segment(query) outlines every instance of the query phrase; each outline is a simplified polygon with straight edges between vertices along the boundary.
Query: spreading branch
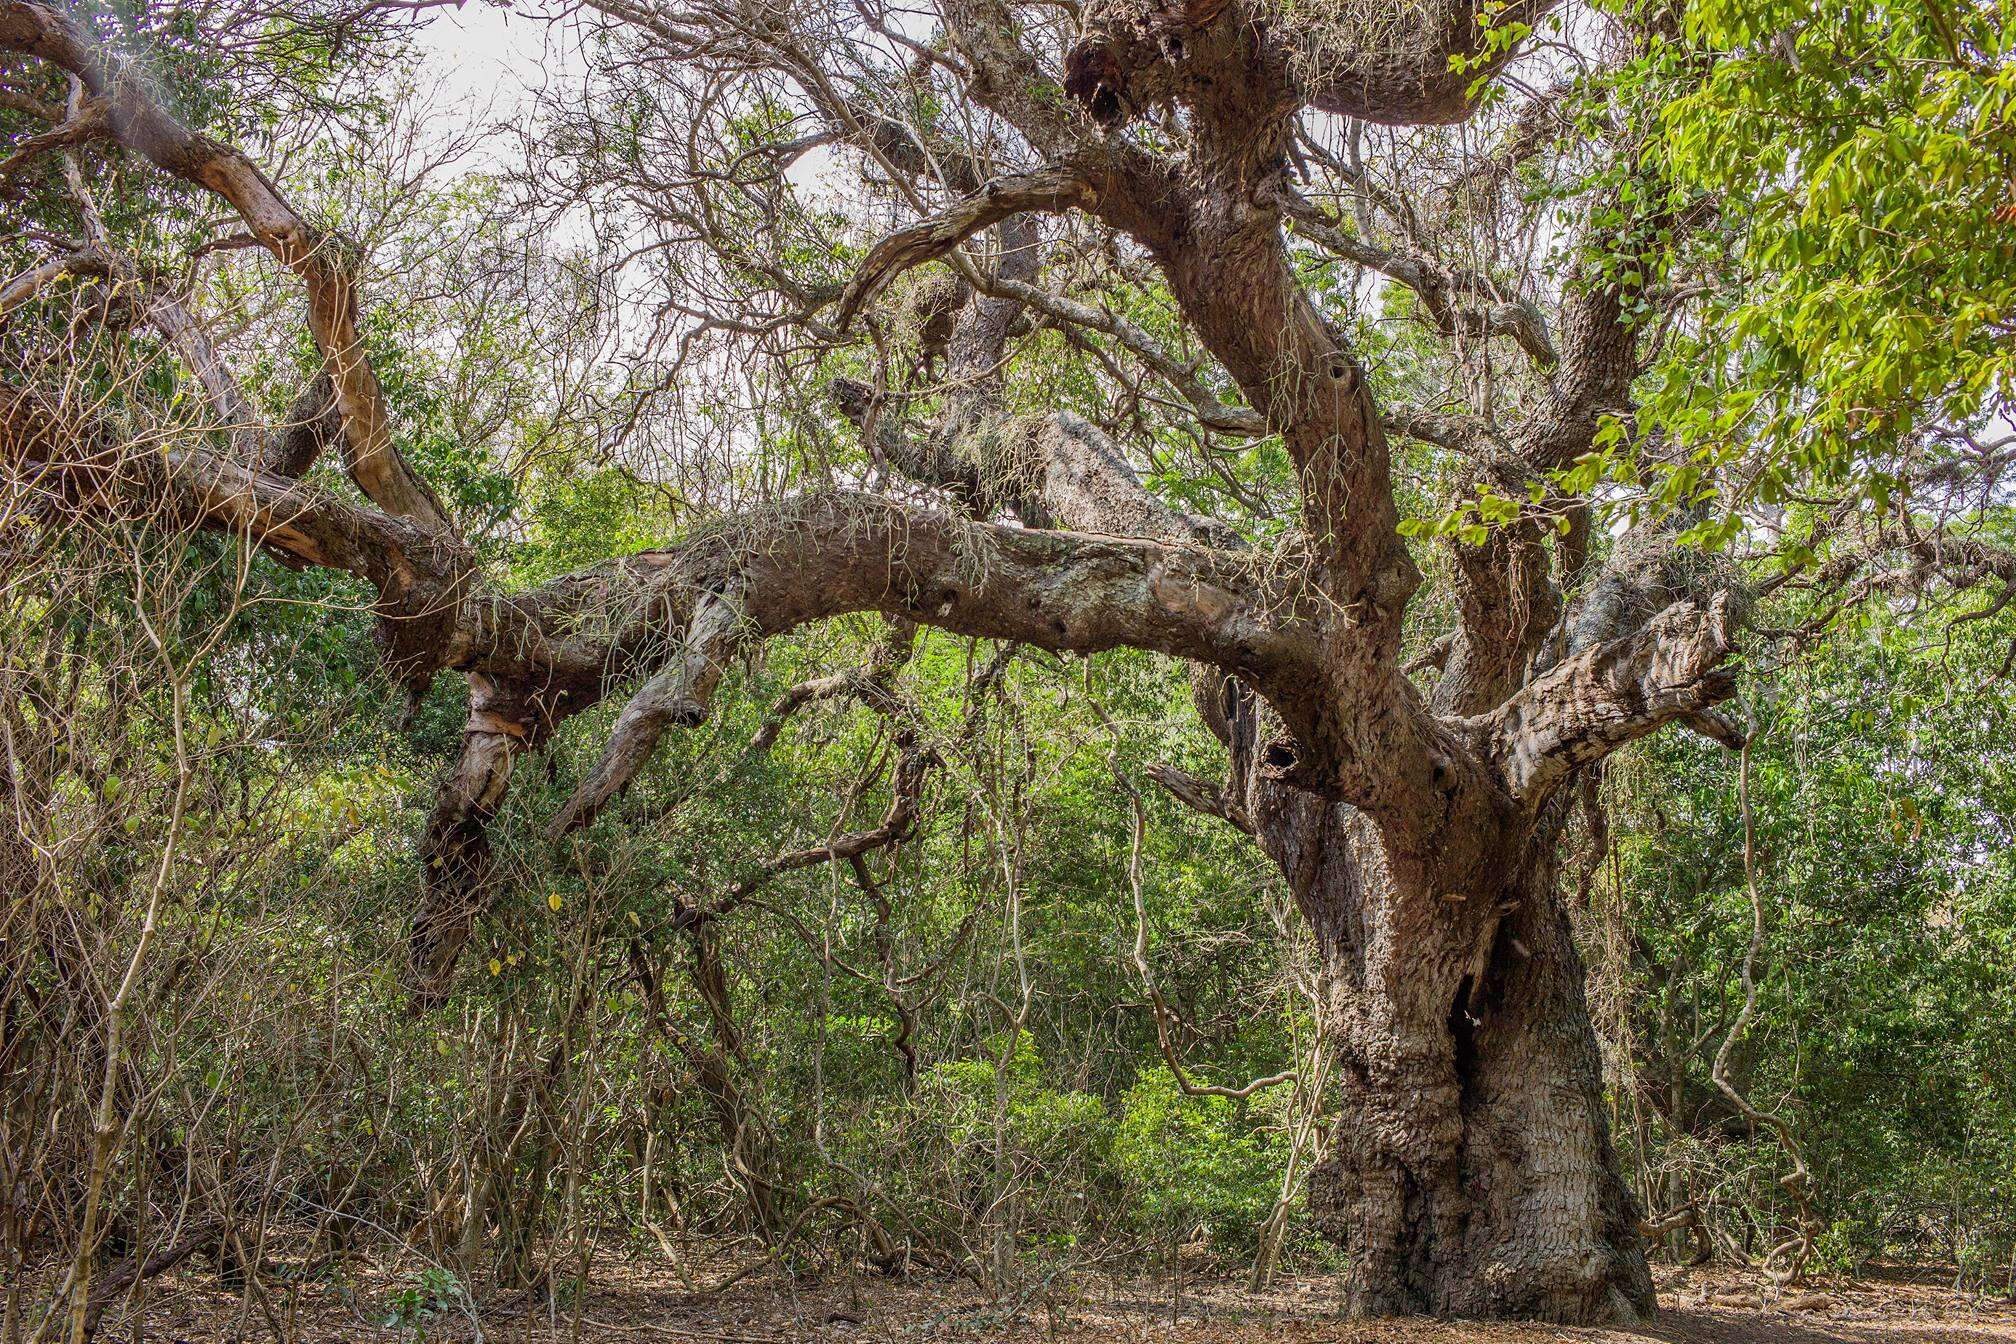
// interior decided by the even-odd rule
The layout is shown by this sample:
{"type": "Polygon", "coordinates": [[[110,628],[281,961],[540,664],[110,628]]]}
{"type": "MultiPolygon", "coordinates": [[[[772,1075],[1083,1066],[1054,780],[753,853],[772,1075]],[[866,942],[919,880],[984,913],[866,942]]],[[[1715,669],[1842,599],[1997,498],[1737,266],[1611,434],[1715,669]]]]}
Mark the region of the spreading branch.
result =
{"type": "Polygon", "coordinates": [[[1522,42],[1490,44],[1489,29],[1508,31],[1516,24],[1532,25],[1555,7],[1559,0],[1518,0],[1498,6],[1474,0],[1433,0],[1404,11],[1408,24],[1396,33],[1379,32],[1388,12],[1373,8],[1362,19],[1287,26],[1282,39],[1295,50],[1305,101],[1320,110],[1382,124],[1403,125],[1448,124],[1466,120],[1476,108],[1478,91],[1524,47],[1522,42]]]}
{"type": "Polygon", "coordinates": [[[732,592],[704,594],[697,602],[678,653],[643,685],[623,709],[599,760],[549,826],[548,835],[554,838],[587,823],[612,796],[621,791],[653,754],[666,726],[695,727],[706,720],[709,703],[739,636],[742,619],[741,607],[732,592]]]}
{"type": "Polygon", "coordinates": [[[389,671],[411,686],[423,685],[437,671],[475,656],[481,645],[509,644],[516,626],[510,606],[464,607],[474,578],[467,548],[418,523],[340,500],[313,485],[242,466],[200,449],[127,441],[104,422],[28,389],[0,383],[0,470],[31,486],[45,516],[58,522],[74,510],[115,509],[184,527],[230,532],[293,567],[313,566],[349,572],[376,588],[380,640],[389,671]]]}
{"type": "Polygon", "coordinates": [[[1338,257],[1381,274],[1413,291],[1437,332],[1446,337],[1505,337],[1511,339],[1537,368],[1550,369],[1560,360],[1542,312],[1531,301],[1508,295],[1485,275],[1446,265],[1418,251],[1382,246],[1355,236],[1314,203],[1294,192],[1283,192],[1285,210],[1295,222],[1296,231],[1338,257]]]}
{"type": "Polygon", "coordinates": [[[1220,819],[1249,836],[1255,833],[1254,822],[1228,788],[1166,763],[1154,763],[1147,766],[1143,773],[1177,800],[1193,810],[1220,819]]]}
{"type": "Polygon", "coordinates": [[[83,102],[72,116],[49,130],[29,136],[18,142],[14,150],[0,161],[0,187],[4,187],[44,155],[104,137],[111,131],[106,107],[102,100],[92,99],[83,102]]]}
{"type": "Polygon", "coordinates": [[[72,276],[103,276],[108,268],[104,256],[94,248],[79,248],[57,254],[22,271],[0,285],[0,327],[17,310],[50,286],[72,276]]]}

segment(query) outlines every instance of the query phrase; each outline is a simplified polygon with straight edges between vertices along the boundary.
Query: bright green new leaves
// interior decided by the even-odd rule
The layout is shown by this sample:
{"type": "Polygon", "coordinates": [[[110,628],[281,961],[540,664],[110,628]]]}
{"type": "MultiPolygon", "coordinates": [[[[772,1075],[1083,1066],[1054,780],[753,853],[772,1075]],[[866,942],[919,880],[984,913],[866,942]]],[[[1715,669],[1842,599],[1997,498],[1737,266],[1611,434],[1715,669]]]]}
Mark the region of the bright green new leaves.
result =
{"type": "Polygon", "coordinates": [[[1712,279],[1702,325],[1670,351],[1652,418],[1676,433],[1692,462],[1746,499],[1769,505],[1816,486],[1886,498],[1893,485],[1893,451],[1930,425],[1966,426],[2006,416],[2016,378],[2016,185],[2016,63],[2016,5],[1895,2],[1824,9],[1772,0],[1696,0],[1685,12],[1685,55],[1700,73],[1692,89],[1666,106],[1660,152],[1678,190],[1720,218],[1703,243],[1727,251],[1729,269],[1712,279]]]}

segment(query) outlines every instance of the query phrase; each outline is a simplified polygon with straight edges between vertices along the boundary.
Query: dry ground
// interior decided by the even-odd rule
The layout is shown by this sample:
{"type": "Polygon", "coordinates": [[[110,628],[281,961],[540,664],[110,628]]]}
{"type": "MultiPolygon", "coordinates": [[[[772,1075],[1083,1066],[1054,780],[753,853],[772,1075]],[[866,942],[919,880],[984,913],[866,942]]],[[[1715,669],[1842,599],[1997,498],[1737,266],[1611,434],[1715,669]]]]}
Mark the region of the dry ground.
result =
{"type": "MultiPolygon", "coordinates": [[[[396,1293],[415,1282],[409,1273],[362,1274],[338,1291],[317,1287],[260,1302],[222,1291],[206,1274],[171,1275],[155,1283],[140,1311],[105,1321],[100,1340],[193,1344],[285,1338],[291,1344],[444,1344],[448,1341],[649,1341],[790,1344],[797,1341],[1072,1341],[1078,1344],[1525,1344],[1561,1341],[1600,1344],[1949,1344],[2016,1340],[2016,1302],[1953,1292],[1939,1271],[1898,1271],[1805,1285],[1780,1296],[1740,1270],[1661,1271],[1662,1314],[1655,1323],[1627,1331],[1409,1321],[1346,1322],[1336,1318],[1337,1283],[1325,1278],[1291,1278],[1266,1294],[1250,1295],[1235,1281],[1211,1279],[1188,1282],[1178,1302],[1166,1280],[1080,1276],[1012,1304],[990,1303],[966,1281],[935,1276],[830,1278],[805,1283],[753,1272],[721,1292],[698,1291],[665,1266],[626,1264],[600,1268],[578,1311],[506,1301],[487,1304],[474,1324],[466,1312],[437,1312],[398,1326],[387,1321],[396,1293]]],[[[718,1282],[728,1271],[717,1263],[688,1271],[697,1282],[718,1282]]]]}

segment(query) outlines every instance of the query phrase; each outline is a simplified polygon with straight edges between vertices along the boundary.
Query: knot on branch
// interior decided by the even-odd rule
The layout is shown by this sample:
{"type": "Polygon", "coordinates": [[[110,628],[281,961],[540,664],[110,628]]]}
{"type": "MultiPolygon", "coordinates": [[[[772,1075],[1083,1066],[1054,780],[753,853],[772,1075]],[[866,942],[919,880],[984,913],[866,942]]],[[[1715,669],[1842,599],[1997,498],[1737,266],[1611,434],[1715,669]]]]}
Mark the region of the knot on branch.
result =
{"type": "Polygon", "coordinates": [[[1063,91],[1103,129],[1110,131],[1120,128],[1143,107],[1171,100],[1174,94],[1174,67],[1185,61],[1203,33],[1227,8],[1228,0],[1120,0],[1088,14],[1083,34],[1066,55],[1063,91]]]}
{"type": "Polygon", "coordinates": [[[1081,41],[1067,54],[1063,87],[1067,97],[1079,104],[1101,129],[1114,130],[1124,124],[1131,114],[1127,71],[1113,51],[1105,45],[1081,41]]]}

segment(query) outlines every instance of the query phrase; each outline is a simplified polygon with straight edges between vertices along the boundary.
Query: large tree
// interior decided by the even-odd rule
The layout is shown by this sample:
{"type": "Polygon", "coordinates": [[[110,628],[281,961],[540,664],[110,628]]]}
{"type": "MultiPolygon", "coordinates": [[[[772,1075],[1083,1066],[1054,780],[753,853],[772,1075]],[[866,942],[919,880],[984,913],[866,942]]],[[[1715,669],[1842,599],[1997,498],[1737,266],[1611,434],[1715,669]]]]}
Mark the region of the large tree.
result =
{"type": "MultiPolygon", "coordinates": [[[[371,585],[387,671],[419,693],[445,672],[468,680],[468,723],[421,845],[411,973],[421,1003],[440,995],[484,905],[491,827],[517,762],[585,710],[622,697],[600,758],[550,825],[555,837],[589,824],[647,762],[666,729],[700,724],[724,672],[767,639],[849,612],[1056,651],[1153,650],[1193,665],[1198,713],[1227,749],[1224,780],[1155,772],[1175,796],[1243,831],[1278,865],[1319,942],[1337,1064],[1336,1137],[1310,1187],[1316,1217],[1348,1254],[1354,1311],[1633,1320],[1654,1308],[1637,1216],[1606,1133],[1598,1054],[1557,872],[1572,800],[1606,755],[1671,723],[1738,745],[1731,653],[1748,601],[1725,568],[1678,546],[1699,500],[1610,539],[1600,470],[1620,438],[1661,450],[1634,426],[1634,395],[1695,280],[1674,263],[1714,216],[1648,147],[1663,101],[1698,88],[1704,65],[1664,6],[1561,16],[1547,1],[1364,3],[941,0],[933,9],[599,0],[580,85],[550,107],[520,183],[532,212],[589,207],[640,313],[615,436],[648,434],[679,410],[678,386],[734,366],[791,408],[791,430],[851,435],[853,487],[792,492],[694,519],[674,546],[611,558],[527,591],[500,591],[435,488],[409,461],[361,326],[360,260],[236,147],[195,131],[148,71],[65,11],[0,2],[1,106],[28,123],[0,177],[70,169],[73,199],[42,260],[5,283],[0,316],[83,274],[109,278],[134,324],[169,349],[208,412],[203,432],[138,435],[129,409],[66,394],[46,363],[10,372],[0,392],[0,463],[50,520],[111,508],[229,532],[288,565],[346,571],[371,585]],[[322,370],[280,419],[260,413],[180,285],[134,258],[75,167],[96,152],[133,156],[236,216],[215,247],[262,249],[300,281],[322,370]],[[361,501],[304,480],[324,452],[339,457],[361,501]],[[1433,519],[1417,552],[1401,529],[1407,495],[1433,519]],[[864,207],[885,224],[879,242],[848,258],[864,207]]],[[[722,456],[767,451],[734,428],[722,456]]]]}

